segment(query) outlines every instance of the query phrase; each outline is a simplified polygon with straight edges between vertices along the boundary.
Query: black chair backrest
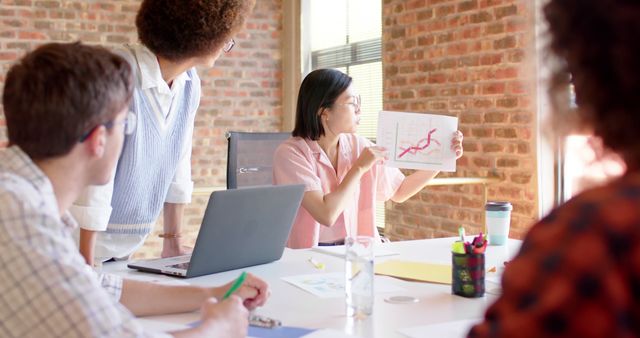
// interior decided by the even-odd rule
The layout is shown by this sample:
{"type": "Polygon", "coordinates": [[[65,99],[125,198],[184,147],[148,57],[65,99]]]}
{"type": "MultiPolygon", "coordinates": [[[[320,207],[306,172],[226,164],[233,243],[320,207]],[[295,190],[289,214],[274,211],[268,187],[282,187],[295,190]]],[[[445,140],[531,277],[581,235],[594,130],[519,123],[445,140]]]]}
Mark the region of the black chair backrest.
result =
{"type": "Polygon", "coordinates": [[[227,189],[235,189],[239,187],[266,185],[272,185],[272,170],[273,156],[276,149],[282,142],[292,135],[288,132],[236,132],[232,131],[227,133],[228,145],[227,170],[227,189]]]}

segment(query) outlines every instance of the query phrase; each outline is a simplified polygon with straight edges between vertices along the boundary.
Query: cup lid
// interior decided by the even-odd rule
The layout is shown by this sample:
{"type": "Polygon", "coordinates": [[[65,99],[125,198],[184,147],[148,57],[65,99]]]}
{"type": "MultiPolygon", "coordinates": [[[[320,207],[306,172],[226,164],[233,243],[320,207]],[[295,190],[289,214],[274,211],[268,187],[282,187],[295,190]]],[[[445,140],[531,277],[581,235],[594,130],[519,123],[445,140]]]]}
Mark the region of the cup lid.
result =
{"type": "Polygon", "coordinates": [[[512,206],[510,202],[504,201],[488,201],[485,206],[485,210],[490,211],[510,211],[512,210],[512,206]]]}

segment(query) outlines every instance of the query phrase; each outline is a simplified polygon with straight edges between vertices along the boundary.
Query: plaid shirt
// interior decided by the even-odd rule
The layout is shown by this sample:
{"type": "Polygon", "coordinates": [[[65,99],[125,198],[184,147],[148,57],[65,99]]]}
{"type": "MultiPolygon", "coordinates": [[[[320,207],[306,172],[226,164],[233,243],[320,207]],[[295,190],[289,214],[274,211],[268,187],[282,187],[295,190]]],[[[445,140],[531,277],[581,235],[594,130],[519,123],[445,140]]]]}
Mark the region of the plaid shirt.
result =
{"type": "Polygon", "coordinates": [[[506,266],[502,281],[503,295],[487,310],[484,322],[470,330],[469,337],[640,337],[640,173],[631,173],[605,186],[585,192],[555,210],[533,227],[527,235],[517,257],[506,266]]]}
{"type": "Polygon", "coordinates": [[[57,203],[51,183],[41,170],[17,146],[0,151],[0,337],[140,337],[147,336],[130,312],[118,303],[122,288],[122,278],[108,275],[98,276],[83,260],[70,234],[76,224],[70,216],[60,217],[57,203]]]}

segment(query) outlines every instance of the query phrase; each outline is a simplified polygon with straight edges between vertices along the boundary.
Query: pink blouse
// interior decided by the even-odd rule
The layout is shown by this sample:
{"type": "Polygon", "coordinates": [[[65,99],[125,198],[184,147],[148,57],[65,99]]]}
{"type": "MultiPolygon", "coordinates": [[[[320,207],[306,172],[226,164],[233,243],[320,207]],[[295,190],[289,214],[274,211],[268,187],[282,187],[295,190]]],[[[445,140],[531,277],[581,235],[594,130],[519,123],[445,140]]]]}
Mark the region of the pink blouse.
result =
{"type": "MultiPolygon", "coordinates": [[[[333,225],[326,225],[318,223],[305,208],[301,206],[296,217],[287,245],[291,248],[308,248],[316,245],[320,242],[333,242],[352,235],[362,235],[373,236],[380,239],[375,223],[375,201],[387,201],[393,196],[405,178],[399,169],[380,165],[376,165],[363,175],[351,201],[333,225]]],[[[305,191],[322,191],[325,195],[336,189],[366,147],[374,146],[372,142],[355,134],[340,134],[337,169],[333,167],[329,159],[317,142],[297,137],[292,137],[279,146],[274,155],[273,172],[273,184],[305,184],[305,191]]]]}

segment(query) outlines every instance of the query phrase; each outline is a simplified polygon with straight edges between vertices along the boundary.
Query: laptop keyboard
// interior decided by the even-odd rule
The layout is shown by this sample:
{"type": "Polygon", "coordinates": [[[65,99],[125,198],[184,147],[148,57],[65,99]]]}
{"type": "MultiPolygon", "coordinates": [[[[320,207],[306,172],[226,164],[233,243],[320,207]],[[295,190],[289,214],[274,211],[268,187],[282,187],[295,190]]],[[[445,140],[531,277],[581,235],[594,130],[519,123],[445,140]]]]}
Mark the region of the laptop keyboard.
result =
{"type": "Polygon", "coordinates": [[[187,270],[189,267],[190,262],[182,262],[184,263],[180,263],[168,266],[172,268],[183,269],[187,270]]]}

